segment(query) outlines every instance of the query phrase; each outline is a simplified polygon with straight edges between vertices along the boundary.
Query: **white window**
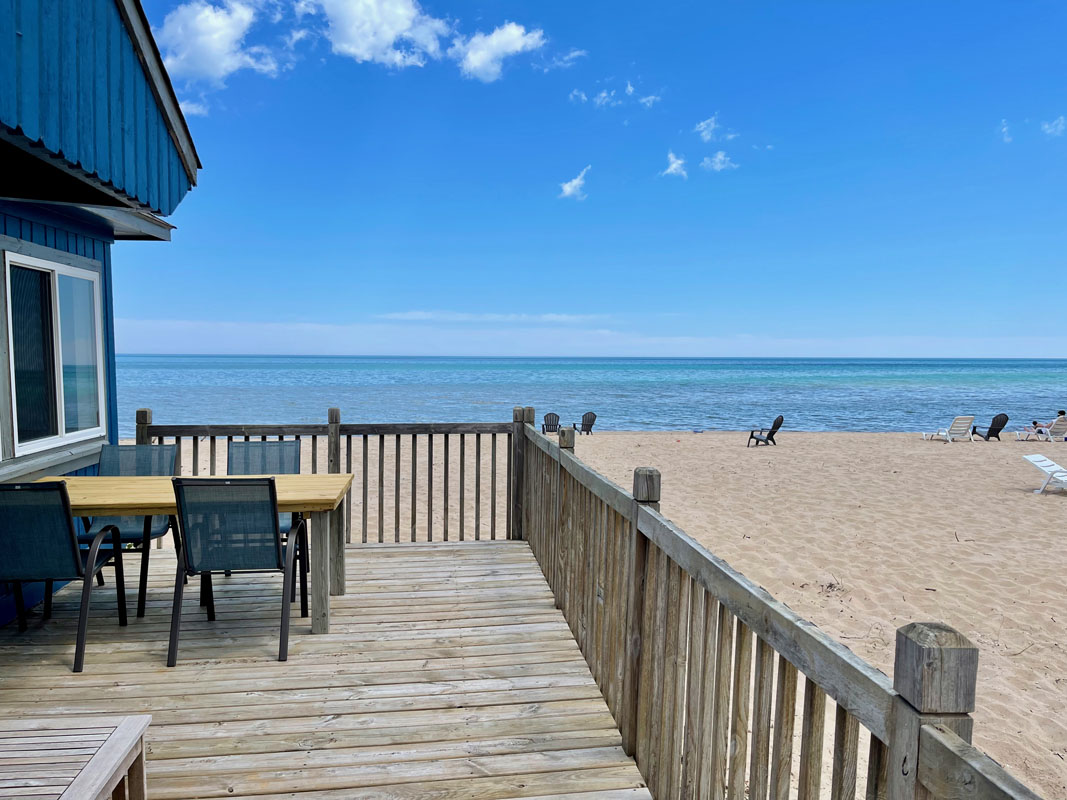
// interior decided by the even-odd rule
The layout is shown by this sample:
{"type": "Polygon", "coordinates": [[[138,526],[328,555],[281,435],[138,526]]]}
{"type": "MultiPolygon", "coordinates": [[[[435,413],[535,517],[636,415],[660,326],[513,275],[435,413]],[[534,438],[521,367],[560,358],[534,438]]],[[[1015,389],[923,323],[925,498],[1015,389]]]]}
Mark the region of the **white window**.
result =
{"type": "Polygon", "coordinates": [[[96,272],[8,252],[4,259],[7,294],[9,367],[12,391],[11,408],[14,433],[14,455],[18,456],[105,434],[104,360],[103,355],[100,280],[96,272]]]}

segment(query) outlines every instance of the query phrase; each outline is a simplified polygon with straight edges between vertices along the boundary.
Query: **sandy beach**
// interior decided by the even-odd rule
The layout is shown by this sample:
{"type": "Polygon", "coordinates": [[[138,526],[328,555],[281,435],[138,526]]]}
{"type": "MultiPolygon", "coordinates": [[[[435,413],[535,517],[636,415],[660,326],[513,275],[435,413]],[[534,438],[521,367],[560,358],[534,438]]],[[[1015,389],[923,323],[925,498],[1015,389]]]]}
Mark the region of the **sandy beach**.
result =
{"type": "Polygon", "coordinates": [[[1037,452],[1067,464],[1067,443],[969,442],[949,444],[922,441],[918,434],[796,433],[783,430],[777,447],[744,448],[747,433],[599,433],[578,438],[576,455],[628,489],[634,466],[654,466],[663,473],[662,511],[716,553],[884,671],[891,674],[896,628],[914,620],[943,620],[968,635],[980,650],[974,741],[1024,782],[1049,798],[1067,798],[1067,541],[1064,537],[1067,493],[1032,494],[1043,476],[1020,456],[1037,452]]]}

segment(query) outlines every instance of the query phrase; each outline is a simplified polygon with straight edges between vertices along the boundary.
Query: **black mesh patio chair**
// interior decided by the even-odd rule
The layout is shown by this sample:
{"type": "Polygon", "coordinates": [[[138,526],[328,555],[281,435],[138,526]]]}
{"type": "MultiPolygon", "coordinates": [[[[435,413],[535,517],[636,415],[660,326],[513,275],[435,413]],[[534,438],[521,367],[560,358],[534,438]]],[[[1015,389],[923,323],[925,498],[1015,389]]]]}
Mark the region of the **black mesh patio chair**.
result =
{"type": "Polygon", "coordinates": [[[771,428],[766,428],[754,429],[750,431],[750,436],[746,443],[746,447],[750,446],[751,442],[755,440],[757,448],[760,444],[769,445],[776,445],[775,435],[782,425],[784,421],[784,417],[780,414],[773,422],[771,428]]]}
{"type": "MultiPolygon", "coordinates": [[[[211,578],[213,572],[283,572],[279,661],[287,660],[288,635],[297,537],[290,535],[288,544],[283,542],[279,528],[276,487],[274,477],[257,478],[174,478],[180,548],[175,583],[167,667],[176,665],[185,580],[187,576],[204,575],[208,621],[215,621],[215,609],[211,578]]],[[[306,616],[306,586],[302,591],[302,616],[306,616]]],[[[295,527],[302,529],[305,522],[298,520],[295,527]]]]}
{"type": "Polygon", "coordinates": [[[54,582],[82,580],[82,590],[73,671],[82,672],[93,578],[109,560],[114,560],[119,624],[125,627],[127,620],[122,555],[121,533],[116,526],[105,526],[96,533],[88,548],[81,548],[74,526],[65,481],[0,484],[0,577],[0,581],[13,583],[19,632],[27,629],[22,583],[43,581],[45,585],[44,619],[51,618],[54,582]]]}
{"type": "MultiPolygon", "coordinates": [[[[298,440],[284,441],[231,441],[228,446],[227,471],[229,475],[255,475],[300,474],[301,444],[298,440]]],[[[300,527],[301,533],[298,537],[296,557],[299,568],[301,597],[306,599],[306,585],[309,569],[306,527],[300,527]]],[[[282,511],[279,515],[279,527],[283,540],[287,541],[294,524],[294,514],[282,511]]],[[[291,599],[295,599],[296,587],[294,583],[291,599]]],[[[302,612],[306,617],[306,608],[302,607],[302,612]]]]}
{"type": "Polygon", "coordinates": [[[558,414],[553,413],[549,413],[544,416],[542,428],[542,434],[553,433],[558,433],[560,426],[560,418],[558,414]]]}
{"type": "Polygon", "coordinates": [[[580,423],[575,423],[573,426],[575,430],[578,434],[586,434],[591,435],[594,424],[598,416],[595,413],[590,411],[584,414],[580,423]]]}
{"type": "MultiPolygon", "coordinates": [[[[90,519],[83,518],[85,532],[79,536],[79,542],[86,547],[101,529],[112,527],[118,528],[123,544],[140,550],[141,557],[137,607],[137,617],[144,617],[145,611],[151,542],[166,535],[171,526],[171,519],[166,516],[141,517],[133,516],[101,516],[90,519]]],[[[102,445],[97,475],[104,476],[170,476],[176,472],[177,445],[102,445]]],[[[98,581],[102,584],[102,573],[98,573],[98,581]]]]}
{"type": "Polygon", "coordinates": [[[973,436],[979,437],[986,441],[994,438],[1000,441],[1000,434],[1007,425],[1009,418],[1007,414],[1001,413],[993,417],[990,424],[987,428],[981,428],[975,425],[972,432],[973,436]]]}

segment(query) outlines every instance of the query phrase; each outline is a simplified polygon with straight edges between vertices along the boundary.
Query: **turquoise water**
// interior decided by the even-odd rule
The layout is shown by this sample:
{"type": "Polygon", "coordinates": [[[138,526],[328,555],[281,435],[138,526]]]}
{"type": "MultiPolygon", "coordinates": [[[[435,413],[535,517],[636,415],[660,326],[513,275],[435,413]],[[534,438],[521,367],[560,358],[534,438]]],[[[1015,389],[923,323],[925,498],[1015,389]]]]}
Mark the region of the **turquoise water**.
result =
{"type": "Polygon", "coordinates": [[[695,359],[187,356],[119,355],[117,375],[121,436],[132,436],[135,408],[151,407],[159,424],[309,422],[325,421],[327,407],[339,406],[345,422],[470,421],[510,420],[513,405],[534,405],[539,417],[549,410],[558,413],[568,423],[589,409],[598,413],[598,428],[621,430],[660,429],[741,429],[785,415],[787,428],[798,430],[914,431],[946,425],[955,414],[974,414],[982,424],[1000,411],[1012,418],[1008,426],[1051,417],[1067,404],[1067,360],[695,359]]]}

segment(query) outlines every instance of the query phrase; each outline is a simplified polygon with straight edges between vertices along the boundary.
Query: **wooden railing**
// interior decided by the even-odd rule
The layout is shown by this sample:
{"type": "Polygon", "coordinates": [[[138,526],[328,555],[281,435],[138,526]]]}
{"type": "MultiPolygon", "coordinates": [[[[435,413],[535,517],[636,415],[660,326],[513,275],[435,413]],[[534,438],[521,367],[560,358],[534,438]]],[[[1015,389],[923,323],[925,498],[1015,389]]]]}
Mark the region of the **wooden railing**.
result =
{"type": "Polygon", "coordinates": [[[518,525],[532,549],[622,733],[624,748],[635,757],[654,797],[729,800],[851,799],[860,791],[867,800],[909,800],[926,797],[1031,800],[1038,798],[984,753],[970,746],[978,651],[963,635],[939,623],[914,623],[899,629],[893,681],[706,549],[659,512],[660,476],[655,469],[637,468],[631,493],[601,476],[573,455],[574,431],[564,429],[555,441],[533,427],[533,408],[515,408],[514,422],[524,422],[515,473],[521,475],[518,525]]]}
{"type": "Polygon", "coordinates": [[[234,440],[297,441],[302,444],[302,472],[349,472],[356,476],[339,518],[348,543],[487,540],[512,538],[513,455],[514,423],[342,424],[339,409],[329,409],[326,424],[154,424],[150,408],[137,411],[136,442],[178,444],[179,474],[194,475],[227,474],[227,445],[234,440]]]}

